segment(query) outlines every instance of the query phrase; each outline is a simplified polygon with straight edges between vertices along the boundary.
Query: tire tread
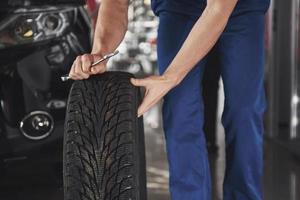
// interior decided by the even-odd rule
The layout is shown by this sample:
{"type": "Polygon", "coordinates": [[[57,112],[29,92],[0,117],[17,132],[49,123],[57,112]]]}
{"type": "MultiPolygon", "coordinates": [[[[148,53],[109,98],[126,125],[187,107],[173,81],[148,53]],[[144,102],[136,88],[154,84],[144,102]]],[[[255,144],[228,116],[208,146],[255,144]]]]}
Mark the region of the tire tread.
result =
{"type": "Polygon", "coordinates": [[[137,119],[135,116],[140,99],[139,90],[130,83],[129,78],[133,76],[129,73],[119,72],[107,72],[100,75],[91,77],[87,80],[75,81],[72,86],[70,92],[68,102],[65,125],[64,142],[64,200],[146,200],[146,183],[144,141],[142,119],[137,119]]]}

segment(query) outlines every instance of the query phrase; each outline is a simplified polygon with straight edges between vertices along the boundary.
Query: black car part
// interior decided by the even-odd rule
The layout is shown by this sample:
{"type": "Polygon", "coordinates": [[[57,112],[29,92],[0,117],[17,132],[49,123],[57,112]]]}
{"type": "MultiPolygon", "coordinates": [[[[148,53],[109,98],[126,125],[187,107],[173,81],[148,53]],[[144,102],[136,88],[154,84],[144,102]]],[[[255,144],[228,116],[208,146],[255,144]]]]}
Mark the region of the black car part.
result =
{"type": "MultiPolygon", "coordinates": [[[[60,0],[45,1],[31,0],[8,0],[0,2],[0,145],[0,160],[14,160],[19,157],[32,157],[39,153],[39,157],[47,159],[46,154],[50,152],[50,147],[59,144],[62,150],[63,129],[68,93],[72,83],[62,83],[60,77],[64,74],[68,73],[73,62],[77,55],[86,53],[91,51],[92,25],[82,1],[60,0]]],[[[61,161],[63,157],[58,154],[57,160],[61,161]]]]}

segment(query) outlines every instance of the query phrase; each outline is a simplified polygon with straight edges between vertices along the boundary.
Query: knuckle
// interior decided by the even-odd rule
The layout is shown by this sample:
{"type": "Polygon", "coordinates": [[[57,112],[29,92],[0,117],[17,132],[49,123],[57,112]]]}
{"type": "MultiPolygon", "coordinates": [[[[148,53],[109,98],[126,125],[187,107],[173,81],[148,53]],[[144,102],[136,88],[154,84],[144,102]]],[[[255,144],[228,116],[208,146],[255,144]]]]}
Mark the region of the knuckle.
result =
{"type": "Polygon", "coordinates": [[[83,70],[83,72],[87,73],[89,71],[87,67],[84,67],[83,70]]]}
{"type": "Polygon", "coordinates": [[[75,73],[76,75],[80,75],[81,73],[81,69],[78,67],[75,68],[75,73]]]}
{"type": "Polygon", "coordinates": [[[81,59],[84,61],[88,61],[89,59],[89,55],[87,54],[85,54],[81,56],[81,59]]]}
{"type": "Polygon", "coordinates": [[[82,63],[83,72],[84,71],[88,68],[88,65],[89,67],[88,62],[87,63],[86,61],[82,63]]]}
{"type": "Polygon", "coordinates": [[[84,70],[88,70],[88,69],[90,66],[90,62],[88,61],[84,61],[82,64],[82,65],[84,69],[84,70]]]}
{"type": "Polygon", "coordinates": [[[81,66],[82,65],[76,65],[75,71],[76,69],[77,72],[81,72],[82,71],[81,66]]]}
{"type": "Polygon", "coordinates": [[[89,63],[91,61],[89,59],[85,58],[83,60],[82,58],[82,63],[89,63]]]}

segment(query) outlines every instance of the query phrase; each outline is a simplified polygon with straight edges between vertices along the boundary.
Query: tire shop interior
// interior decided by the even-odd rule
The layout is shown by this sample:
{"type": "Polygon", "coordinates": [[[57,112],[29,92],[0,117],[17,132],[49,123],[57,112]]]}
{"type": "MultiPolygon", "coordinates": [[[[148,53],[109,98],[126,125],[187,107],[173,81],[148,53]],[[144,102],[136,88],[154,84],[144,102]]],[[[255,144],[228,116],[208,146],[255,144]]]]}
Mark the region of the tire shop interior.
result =
{"type": "MultiPolygon", "coordinates": [[[[77,95],[76,88],[69,94],[73,81],[61,82],[60,77],[68,72],[75,57],[90,51],[99,7],[101,7],[101,0],[49,0],[46,6],[43,0],[6,0],[0,2],[0,200],[64,200],[64,177],[73,171],[63,164],[63,159],[74,159],[64,154],[64,131],[72,131],[72,125],[65,125],[65,117],[71,117],[71,111],[66,115],[68,102],[68,98],[74,99],[73,95],[77,95]],[[64,174],[64,166],[68,169],[64,174]]],[[[267,97],[267,110],[264,117],[264,159],[263,192],[265,200],[300,200],[300,0],[272,0],[266,16],[265,41],[265,86],[267,97]]],[[[110,59],[107,65],[107,70],[128,72],[138,77],[144,77],[158,73],[157,64],[157,37],[158,19],[151,10],[151,0],[135,0],[129,4],[129,19],[128,30],[123,41],[118,48],[119,53],[110,59]]],[[[211,62],[210,68],[206,68],[203,81],[203,92],[205,107],[205,122],[204,127],[212,178],[212,196],[214,200],[223,200],[223,191],[222,186],[225,168],[225,156],[224,129],[221,123],[221,117],[224,105],[224,97],[222,79],[219,74],[218,66],[211,62]]],[[[149,200],[171,200],[169,192],[169,174],[161,112],[162,101],[143,115],[145,147],[138,145],[136,152],[145,150],[145,175],[142,170],[136,173],[140,181],[145,181],[148,192],[142,191],[149,200]]],[[[99,193],[92,199],[103,200],[113,199],[99,193]]],[[[87,83],[77,87],[86,88],[88,94],[91,89],[87,83]]],[[[119,82],[126,76],[119,75],[119,82]]],[[[88,113],[82,110],[82,116],[88,113]]],[[[91,199],[81,196],[79,199],[91,199]]],[[[104,117],[109,117],[109,110],[104,117]]],[[[133,199],[129,196],[122,199],[133,199]]]]}

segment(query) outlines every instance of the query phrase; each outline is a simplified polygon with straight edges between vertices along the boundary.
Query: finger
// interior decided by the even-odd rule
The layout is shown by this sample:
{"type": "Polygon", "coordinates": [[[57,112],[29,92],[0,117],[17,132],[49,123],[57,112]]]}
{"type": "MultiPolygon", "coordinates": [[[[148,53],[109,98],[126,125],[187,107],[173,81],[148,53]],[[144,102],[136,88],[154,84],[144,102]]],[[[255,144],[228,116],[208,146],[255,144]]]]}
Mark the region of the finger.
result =
{"type": "Polygon", "coordinates": [[[74,62],[74,75],[79,79],[81,79],[82,78],[79,73],[81,68],[80,57],[79,56],[77,57],[76,58],[74,62]]]}
{"type": "Polygon", "coordinates": [[[69,73],[69,77],[74,80],[80,79],[79,78],[75,73],[75,60],[72,65],[69,73]]]}
{"type": "Polygon", "coordinates": [[[97,65],[91,68],[91,72],[94,74],[104,73],[106,70],[105,66],[106,65],[100,64],[98,65],[97,65]]]}
{"type": "Polygon", "coordinates": [[[146,112],[159,101],[159,98],[158,98],[151,93],[151,91],[146,91],[146,95],[144,97],[143,101],[139,107],[138,110],[138,117],[140,117],[142,115],[146,112]]]}
{"type": "Polygon", "coordinates": [[[84,73],[82,70],[82,65],[81,58],[79,55],[76,59],[75,64],[75,74],[81,79],[85,79],[89,77],[88,74],[84,73]]]}
{"type": "Polygon", "coordinates": [[[145,87],[147,85],[148,81],[148,79],[144,78],[145,79],[141,79],[131,78],[130,80],[133,85],[137,86],[141,86],[145,87]]]}
{"type": "Polygon", "coordinates": [[[82,71],[85,73],[89,73],[90,72],[90,68],[93,61],[93,57],[92,56],[88,54],[83,54],[85,55],[81,56],[82,67],[82,71]]]}

